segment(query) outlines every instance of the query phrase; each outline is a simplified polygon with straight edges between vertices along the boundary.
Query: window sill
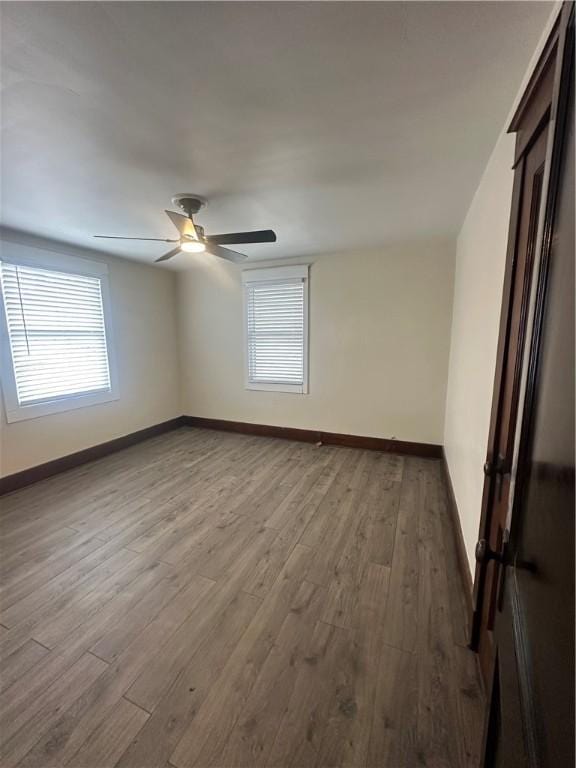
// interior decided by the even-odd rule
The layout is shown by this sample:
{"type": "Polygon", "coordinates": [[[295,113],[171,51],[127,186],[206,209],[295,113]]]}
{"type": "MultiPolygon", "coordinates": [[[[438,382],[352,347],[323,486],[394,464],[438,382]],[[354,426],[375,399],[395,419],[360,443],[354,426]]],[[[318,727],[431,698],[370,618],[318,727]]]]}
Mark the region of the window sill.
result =
{"type": "Polygon", "coordinates": [[[298,385],[278,383],[250,383],[245,384],[245,390],[278,392],[302,394],[308,394],[308,389],[306,384],[298,385]]]}
{"type": "Polygon", "coordinates": [[[6,408],[6,419],[8,423],[12,423],[46,416],[114,401],[119,399],[119,393],[112,391],[99,392],[76,395],[59,400],[19,406],[11,408],[6,408]]]}

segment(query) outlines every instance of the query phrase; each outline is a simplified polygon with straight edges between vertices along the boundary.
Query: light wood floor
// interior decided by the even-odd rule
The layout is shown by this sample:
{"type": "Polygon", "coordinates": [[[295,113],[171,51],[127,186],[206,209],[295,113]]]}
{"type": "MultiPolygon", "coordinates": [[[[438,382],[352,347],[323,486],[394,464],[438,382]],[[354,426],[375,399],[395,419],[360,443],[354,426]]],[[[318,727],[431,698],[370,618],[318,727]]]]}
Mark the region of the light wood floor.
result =
{"type": "Polygon", "coordinates": [[[98,768],[314,766],[405,768],[424,766],[466,768],[477,764],[483,707],[474,655],[465,648],[464,606],[438,461],[184,428],[5,497],[1,522],[0,730],[2,766],[98,768]]]}

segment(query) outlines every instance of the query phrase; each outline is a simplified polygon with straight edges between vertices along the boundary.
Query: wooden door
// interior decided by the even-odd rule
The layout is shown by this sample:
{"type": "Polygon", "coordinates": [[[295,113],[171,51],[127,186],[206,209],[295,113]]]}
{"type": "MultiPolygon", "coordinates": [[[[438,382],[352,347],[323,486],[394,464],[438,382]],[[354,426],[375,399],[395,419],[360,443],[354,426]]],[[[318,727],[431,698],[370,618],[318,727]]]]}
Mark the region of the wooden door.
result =
{"type": "Polygon", "coordinates": [[[568,79],[570,89],[558,179],[556,210],[550,234],[550,250],[541,272],[519,452],[515,499],[512,512],[510,538],[504,554],[504,565],[496,603],[495,632],[495,660],[485,758],[485,768],[567,768],[574,765],[574,390],[574,261],[574,88],[572,59],[568,79]]]}
{"type": "Polygon", "coordinates": [[[513,120],[510,130],[516,133],[515,174],[497,361],[487,457],[484,468],[485,478],[479,539],[476,551],[477,565],[474,586],[474,613],[472,619],[471,647],[479,652],[481,668],[487,687],[491,682],[495,660],[494,628],[497,593],[502,571],[499,559],[508,535],[508,522],[513,495],[514,480],[512,471],[517,439],[518,413],[522,397],[523,377],[525,373],[525,351],[539,245],[544,225],[543,213],[550,167],[551,141],[555,123],[560,71],[565,37],[565,31],[560,18],[553,30],[513,120]]]}
{"type": "Polygon", "coordinates": [[[524,409],[521,421],[514,501],[497,598],[494,632],[495,654],[484,766],[492,768],[571,768],[575,764],[574,735],[574,631],[575,405],[575,250],[573,28],[573,15],[566,43],[571,47],[565,65],[564,98],[566,107],[560,128],[556,171],[552,167],[550,192],[554,211],[544,241],[542,266],[539,277],[524,409]]]}

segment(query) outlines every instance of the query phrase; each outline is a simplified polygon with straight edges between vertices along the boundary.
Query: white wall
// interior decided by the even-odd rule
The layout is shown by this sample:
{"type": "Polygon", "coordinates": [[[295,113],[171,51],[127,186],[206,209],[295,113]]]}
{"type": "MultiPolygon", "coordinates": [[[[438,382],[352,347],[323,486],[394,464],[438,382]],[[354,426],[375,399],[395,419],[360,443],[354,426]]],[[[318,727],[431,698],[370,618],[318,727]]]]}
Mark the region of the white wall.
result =
{"type": "Polygon", "coordinates": [[[513,135],[503,134],[497,143],[469,210],[457,241],[453,313],[444,438],[445,452],[459,512],[463,534],[472,573],[474,566],[474,547],[477,539],[484,477],[483,466],[486,454],[492,397],[513,180],[512,166],[515,140],[513,135]]]}
{"type": "Polygon", "coordinates": [[[242,296],[239,267],[223,261],[196,257],[192,268],[178,277],[183,409],[188,415],[432,443],[442,443],[452,298],[454,247],[444,242],[419,243],[359,253],[329,254],[311,259],[310,280],[310,383],[308,395],[244,390],[242,296]]]}
{"type": "MultiPolygon", "coordinates": [[[[7,425],[2,401],[0,417],[0,469],[2,475],[7,475],[176,417],[181,414],[176,331],[176,300],[175,273],[85,250],[12,234],[12,240],[77,256],[104,261],[108,264],[114,328],[114,339],[121,399],[108,403],[13,423],[7,425]]],[[[2,243],[3,250],[9,251],[10,241],[5,233],[2,243]]]]}

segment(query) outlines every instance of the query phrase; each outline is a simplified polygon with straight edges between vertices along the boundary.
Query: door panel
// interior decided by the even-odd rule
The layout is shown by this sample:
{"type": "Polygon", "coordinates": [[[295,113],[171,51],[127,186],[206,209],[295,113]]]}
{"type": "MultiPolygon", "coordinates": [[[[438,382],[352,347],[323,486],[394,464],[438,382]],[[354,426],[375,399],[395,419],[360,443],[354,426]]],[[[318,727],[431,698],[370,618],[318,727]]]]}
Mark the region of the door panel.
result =
{"type": "Polygon", "coordinates": [[[534,715],[539,725],[541,715],[545,714],[545,727],[537,727],[536,735],[541,766],[574,766],[574,737],[566,738],[574,729],[574,475],[574,394],[575,390],[574,283],[575,278],[574,205],[574,114],[572,93],[568,125],[569,130],[560,189],[559,207],[553,235],[543,321],[538,377],[535,386],[531,433],[524,466],[525,486],[512,543],[515,566],[510,586],[511,597],[519,603],[519,649],[526,648],[527,658],[521,661],[529,687],[526,692],[538,708],[534,715]]]}

